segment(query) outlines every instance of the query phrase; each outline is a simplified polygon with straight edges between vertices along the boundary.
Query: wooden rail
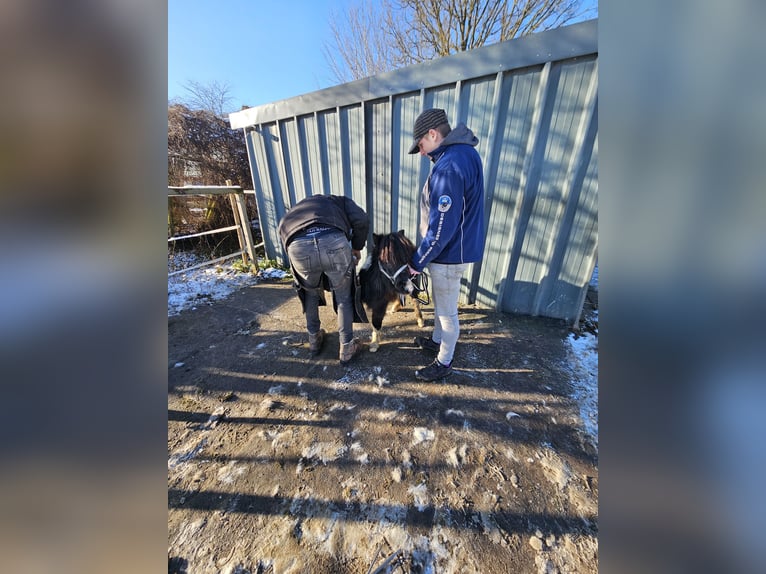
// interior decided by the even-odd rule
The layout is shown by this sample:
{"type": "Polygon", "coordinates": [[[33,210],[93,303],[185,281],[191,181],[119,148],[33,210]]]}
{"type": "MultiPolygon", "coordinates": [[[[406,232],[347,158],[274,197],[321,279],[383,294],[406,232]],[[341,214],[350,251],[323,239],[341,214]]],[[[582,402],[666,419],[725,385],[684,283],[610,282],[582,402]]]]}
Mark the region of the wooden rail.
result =
{"type": "MultiPolygon", "coordinates": [[[[250,261],[256,262],[255,248],[265,244],[255,245],[253,239],[248,218],[244,190],[239,186],[233,186],[228,179],[225,186],[168,186],[168,196],[193,196],[228,195],[235,222],[235,225],[183,236],[176,236],[169,238],[168,242],[200,236],[227,232],[236,229],[240,247],[239,251],[193,267],[194,268],[212,264],[222,260],[241,255],[246,266],[250,261]]],[[[172,273],[171,275],[192,269],[190,268],[172,273]]]]}

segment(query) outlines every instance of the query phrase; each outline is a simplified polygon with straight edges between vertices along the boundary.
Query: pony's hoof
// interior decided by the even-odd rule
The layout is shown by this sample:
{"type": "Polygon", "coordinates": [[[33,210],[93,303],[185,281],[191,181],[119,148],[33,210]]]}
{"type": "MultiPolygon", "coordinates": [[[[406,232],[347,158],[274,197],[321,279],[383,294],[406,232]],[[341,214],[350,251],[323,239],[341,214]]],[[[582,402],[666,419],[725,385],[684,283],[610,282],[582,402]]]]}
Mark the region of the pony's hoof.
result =
{"type": "Polygon", "coordinates": [[[419,320],[417,321],[418,327],[423,328],[424,326],[424,322],[423,320],[419,320]]]}
{"type": "Polygon", "coordinates": [[[368,351],[372,353],[377,352],[377,351],[379,348],[379,344],[377,343],[371,343],[368,348],[368,351]]]}

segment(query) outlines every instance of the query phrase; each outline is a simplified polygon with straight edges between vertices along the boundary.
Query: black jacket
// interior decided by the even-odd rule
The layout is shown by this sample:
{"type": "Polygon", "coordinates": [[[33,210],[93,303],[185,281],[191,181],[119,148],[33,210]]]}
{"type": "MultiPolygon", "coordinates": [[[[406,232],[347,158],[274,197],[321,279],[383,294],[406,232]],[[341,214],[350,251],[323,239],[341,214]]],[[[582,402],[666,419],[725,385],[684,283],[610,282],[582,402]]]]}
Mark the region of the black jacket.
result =
{"type": "Polygon", "coordinates": [[[324,195],[314,195],[306,198],[294,205],[284,216],[280,222],[278,229],[282,244],[286,249],[293,237],[305,228],[312,226],[321,226],[334,227],[342,231],[351,242],[352,248],[359,251],[366,245],[369,226],[369,220],[366,212],[362,209],[352,200],[344,196],[324,195]]]}

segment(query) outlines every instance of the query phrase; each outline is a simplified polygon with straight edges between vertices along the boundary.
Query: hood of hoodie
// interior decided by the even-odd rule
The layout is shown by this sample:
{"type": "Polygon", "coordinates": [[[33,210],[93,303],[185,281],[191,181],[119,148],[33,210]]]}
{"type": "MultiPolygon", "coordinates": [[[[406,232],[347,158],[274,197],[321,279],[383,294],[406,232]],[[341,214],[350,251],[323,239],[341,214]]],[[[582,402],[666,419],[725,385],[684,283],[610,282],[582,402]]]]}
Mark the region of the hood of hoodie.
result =
{"type": "Polygon", "coordinates": [[[429,154],[433,162],[437,160],[445,150],[444,148],[451,145],[460,144],[467,144],[476,147],[479,141],[472,131],[463,123],[459,123],[454,129],[452,129],[442,141],[440,146],[429,154]]]}

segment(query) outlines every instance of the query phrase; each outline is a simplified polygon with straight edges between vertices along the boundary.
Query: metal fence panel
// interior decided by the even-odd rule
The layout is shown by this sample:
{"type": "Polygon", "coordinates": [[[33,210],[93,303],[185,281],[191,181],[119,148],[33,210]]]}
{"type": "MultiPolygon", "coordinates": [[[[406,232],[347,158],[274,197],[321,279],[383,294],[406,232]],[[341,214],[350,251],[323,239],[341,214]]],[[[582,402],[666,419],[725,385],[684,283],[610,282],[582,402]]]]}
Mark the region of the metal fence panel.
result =
{"type": "Polygon", "coordinates": [[[485,172],[485,222],[487,233],[484,261],[471,265],[462,285],[461,300],[504,311],[577,320],[597,256],[597,103],[598,81],[597,20],[586,22],[505,42],[231,114],[231,126],[245,129],[266,255],[287,262],[277,234],[277,223],[291,205],[311,194],[348,195],[368,212],[371,220],[370,235],[403,229],[413,241],[419,241],[419,196],[430,169],[429,159],[407,154],[415,118],[425,107],[444,107],[453,126],[464,121],[477,135],[485,172]]]}

